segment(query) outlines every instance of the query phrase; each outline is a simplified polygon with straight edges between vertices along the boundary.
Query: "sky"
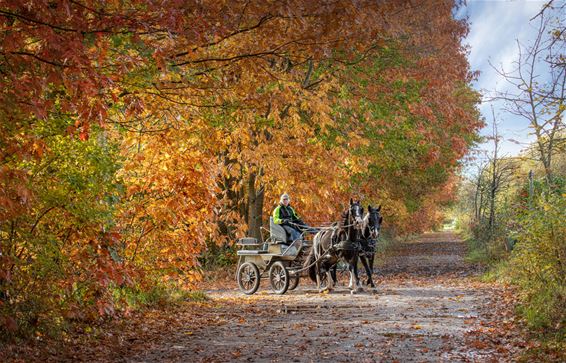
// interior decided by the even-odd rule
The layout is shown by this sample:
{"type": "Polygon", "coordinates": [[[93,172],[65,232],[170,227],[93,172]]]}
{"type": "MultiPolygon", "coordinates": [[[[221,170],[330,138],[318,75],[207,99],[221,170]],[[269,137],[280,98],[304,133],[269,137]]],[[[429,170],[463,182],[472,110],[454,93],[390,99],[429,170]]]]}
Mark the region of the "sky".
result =
{"type": "MultiPolygon", "coordinates": [[[[472,71],[481,71],[477,81],[473,83],[473,87],[487,97],[495,90],[504,91],[512,87],[493,69],[493,65],[508,71],[513,69],[513,63],[518,57],[518,50],[517,39],[521,44],[528,45],[537,35],[536,23],[528,21],[539,12],[546,1],[530,0],[467,0],[466,6],[459,9],[456,14],[457,18],[468,18],[470,25],[470,31],[464,42],[471,48],[468,57],[472,71]]],[[[501,144],[501,156],[517,156],[526,145],[519,145],[511,140],[527,143],[534,139],[529,134],[528,121],[519,117],[512,115],[503,109],[504,105],[502,101],[484,102],[480,105],[480,110],[488,125],[482,131],[482,136],[491,134],[492,115],[491,104],[499,124],[499,132],[504,139],[501,144]]],[[[491,144],[481,145],[481,149],[490,150],[491,144]]]]}

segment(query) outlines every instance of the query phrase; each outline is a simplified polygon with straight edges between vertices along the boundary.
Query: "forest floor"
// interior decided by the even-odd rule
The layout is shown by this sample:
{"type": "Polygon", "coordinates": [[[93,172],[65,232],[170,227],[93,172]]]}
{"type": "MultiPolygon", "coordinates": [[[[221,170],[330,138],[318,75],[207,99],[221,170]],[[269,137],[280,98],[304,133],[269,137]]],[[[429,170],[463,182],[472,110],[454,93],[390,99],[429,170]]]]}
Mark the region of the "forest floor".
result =
{"type": "Polygon", "coordinates": [[[451,232],[425,234],[416,239],[393,246],[377,267],[377,288],[352,295],[345,285],[339,286],[330,293],[318,293],[313,283],[303,278],[297,289],[284,295],[273,295],[265,280],[256,295],[246,296],[239,291],[231,273],[230,278],[204,286],[209,299],[201,302],[187,302],[170,307],[137,313],[106,326],[96,337],[74,337],[59,347],[43,347],[32,352],[11,347],[10,360],[19,357],[24,361],[101,361],[132,362],[224,362],[229,361],[274,362],[374,362],[423,362],[427,361],[496,362],[516,360],[526,348],[532,348],[535,343],[527,340],[513,314],[514,298],[512,289],[497,284],[480,282],[478,267],[465,261],[466,245],[451,232]]]}

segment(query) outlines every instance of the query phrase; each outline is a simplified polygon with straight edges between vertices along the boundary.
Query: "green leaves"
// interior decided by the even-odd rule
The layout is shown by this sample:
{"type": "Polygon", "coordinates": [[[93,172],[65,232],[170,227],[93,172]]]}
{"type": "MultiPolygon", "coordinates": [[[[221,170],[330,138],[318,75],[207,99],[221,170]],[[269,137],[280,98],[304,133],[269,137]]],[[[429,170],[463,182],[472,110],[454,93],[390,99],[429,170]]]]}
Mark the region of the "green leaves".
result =
{"type": "MultiPolygon", "coordinates": [[[[7,25],[17,36],[0,39],[0,46],[17,52],[5,53],[7,68],[2,62],[0,106],[0,143],[2,147],[0,181],[8,192],[0,197],[2,250],[9,250],[19,275],[12,292],[23,300],[44,287],[40,300],[54,294],[104,313],[114,312],[108,286],[125,283],[134,275],[137,282],[178,279],[190,286],[197,277],[198,257],[208,241],[231,243],[234,236],[245,233],[246,221],[262,221],[261,216],[283,190],[293,190],[309,218],[332,220],[340,208],[333,204],[352,193],[362,193],[368,201],[382,201],[398,231],[416,231],[434,224],[435,206],[455,169],[454,163],[470,146],[479,123],[474,118],[474,94],[459,98],[458,91],[466,90],[465,56],[459,43],[466,27],[452,18],[452,4],[427,0],[420,7],[408,8],[401,4],[364,1],[360,3],[299,1],[294,7],[278,2],[199,3],[195,9],[182,2],[169,2],[167,7],[148,1],[64,3],[69,11],[54,3],[47,7],[10,0],[5,7],[17,14],[24,14],[38,21],[20,21],[7,25]],[[33,268],[43,273],[36,286],[28,287],[33,268]],[[430,33],[437,28],[447,32],[430,33]]],[[[13,268],[9,262],[0,271],[13,268]]]]}
{"type": "Polygon", "coordinates": [[[566,227],[564,223],[564,217],[566,213],[566,197],[558,193],[553,193],[546,190],[535,199],[534,206],[517,220],[523,227],[517,236],[517,242],[510,262],[512,267],[511,272],[515,282],[522,288],[522,305],[521,310],[530,325],[534,327],[553,327],[564,323],[564,304],[566,300],[566,238],[566,227]]]}

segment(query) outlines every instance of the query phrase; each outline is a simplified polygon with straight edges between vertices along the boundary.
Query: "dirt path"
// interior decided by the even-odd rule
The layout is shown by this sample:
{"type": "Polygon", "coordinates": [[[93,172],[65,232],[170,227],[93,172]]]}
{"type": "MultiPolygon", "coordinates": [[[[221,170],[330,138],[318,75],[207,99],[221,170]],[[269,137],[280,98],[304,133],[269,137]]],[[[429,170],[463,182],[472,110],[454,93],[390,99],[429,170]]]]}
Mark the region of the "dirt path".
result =
{"type": "Polygon", "coordinates": [[[378,268],[378,289],[352,296],[344,286],[328,294],[319,294],[314,289],[314,285],[303,280],[298,289],[281,296],[272,294],[263,280],[259,292],[252,296],[245,296],[235,289],[208,291],[213,301],[199,313],[192,314],[184,327],[169,335],[145,345],[145,350],[120,359],[130,362],[155,362],[159,361],[190,362],[242,361],[265,362],[313,361],[344,362],[385,361],[389,362],[458,361],[510,361],[520,351],[511,332],[508,336],[492,333],[509,323],[506,316],[494,312],[504,304],[496,287],[479,283],[472,278],[478,273],[474,267],[464,263],[465,246],[455,235],[448,233],[425,234],[417,240],[398,245],[378,268]]]}

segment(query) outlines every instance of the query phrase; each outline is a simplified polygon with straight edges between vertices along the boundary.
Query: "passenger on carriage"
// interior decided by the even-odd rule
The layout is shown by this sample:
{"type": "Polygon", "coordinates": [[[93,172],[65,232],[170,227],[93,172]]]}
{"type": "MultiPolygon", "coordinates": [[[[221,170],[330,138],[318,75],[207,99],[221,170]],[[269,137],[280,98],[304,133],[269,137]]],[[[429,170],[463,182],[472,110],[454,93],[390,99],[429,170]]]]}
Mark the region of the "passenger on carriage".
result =
{"type": "Polygon", "coordinates": [[[295,211],[290,205],[290,199],[289,194],[285,193],[281,195],[279,205],[273,210],[273,219],[274,223],[282,226],[292,241],[299,239],[305,231],[313,233],[319,232],[318,230],[309,226],[299,218],[298,214],[295,211]]]}

